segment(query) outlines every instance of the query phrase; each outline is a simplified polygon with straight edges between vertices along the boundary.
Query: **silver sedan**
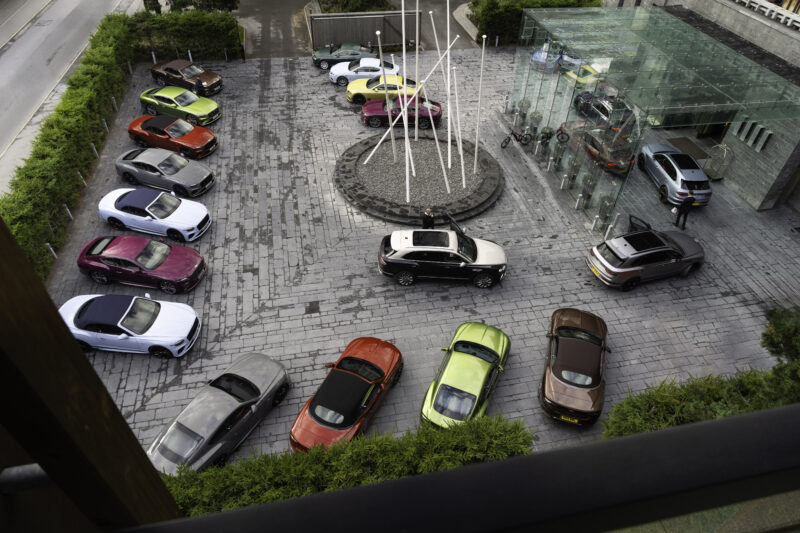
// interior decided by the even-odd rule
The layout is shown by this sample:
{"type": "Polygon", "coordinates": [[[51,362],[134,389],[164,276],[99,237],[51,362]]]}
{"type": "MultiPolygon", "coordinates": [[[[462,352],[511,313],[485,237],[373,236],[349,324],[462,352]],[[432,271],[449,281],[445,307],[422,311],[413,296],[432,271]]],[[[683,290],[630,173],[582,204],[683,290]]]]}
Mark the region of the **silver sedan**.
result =
{"type": "Polygon", "coordinates": [[[140,149],[126,152],[117,158],[115,163],[118,175],[132,185],[142,184],[149,187],[174,192],[177,196],[188,197],[196,197],[206,192],[213,186],[215,181],[213,173],[209,167],[202,163],[191,161],[173,152],[158,148],[140,149]]]}
{"type": "Polygon", "coordinates": [[[176,418],[166,425],[146,452],[155,468],[168,474],[175,474],[179,465],[184,464],[195,470],[221,464],[236,450],[265,416],[287,396],[290,385],[284,366],[263,354],[251,353],[241,357],[231,366],[201,389],[197,395],[176,418]]]}
{"type": "Polygon", "coordinates": [[[690,196],[694,197],[694,206],[708,205],[712,192],[708,178],[694,158],[668,145],[658,144],[650,144],[643,146],[637,160],[638,168],[649,176],[658,189],[661,202],[677,205],[690,196]]]}

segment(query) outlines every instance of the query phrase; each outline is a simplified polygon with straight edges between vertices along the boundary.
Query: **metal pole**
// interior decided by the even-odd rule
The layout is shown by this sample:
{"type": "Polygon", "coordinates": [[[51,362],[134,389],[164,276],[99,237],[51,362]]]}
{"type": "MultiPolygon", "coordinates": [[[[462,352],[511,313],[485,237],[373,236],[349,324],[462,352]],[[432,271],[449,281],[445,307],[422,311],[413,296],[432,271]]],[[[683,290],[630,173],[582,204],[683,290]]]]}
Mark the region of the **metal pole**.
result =
{"type": "MultiPolygon", "coordinates": [[[[446,68],[447,75],[446,84],[447,106],[447,140],[448,162],[448,168],[452,168],[451,153],[451,116],[450,109],[451,111],[450,100],[451,89],[450,74],[450,55],[448,51],[447,55],[446,68]]],[[[450,0],[447,0],[446,7],[447,32],[446,35],[448,44],[450,41],[450,19],[451,15],[450,8],[450,0]]]]}
{"type": "MultiPolygon", "coordinates": [[[[390,133],[391,135],[391,142],[393,154],[393,160],[395,164],[397,161],[397,156],[395,140],[391,118],[391,108],[388,93],[387,84],[384,83],[385,100],[390,133]]],[[[378,41],[379,55],[379,60],[381,64],[382,74],[385,81],[386,77],[384,62],[382,53],[381,36],[381,31],[376,31],[378,41]]]]}
{"type": "Polygon", "coordinates": [[[190,49],[187,49],[189,60],[191,62],[193,62],[192,54],[190,49]]]}
{"type": "MultiPolygon", "coordinates": [[[[419,0],[416,0],[415,21],[415,31],[416,29],[415,45],[416,49],[415,54],[415,73],[414,80],[418,82],[419,78],[418,73],[419,75],[419,0]]],[[[414,138],[416,142],[418,139],[419,107],[418,98],[419,89],[415,92],[414,99],[417,104],[415,107],[416,111],[415,124],[414,132],[416,136],[414,138]]]]}
{"type": "Polygon", "coordinates": [[[70,211],[67,205],[65,204],[63,204],[63,206],[68,216],[71,221],[74,220],[73,216],[70,211]]]}
{"type": "Polygon", "coordinates": [[[496,36],[495,47],[496,48],[498,47],[499,41],[499,36],[496,36]]]}
{"type": "Polygon", "coordinates": [[[560,189],[562,190],[566,188],[566,183],[568,178],[568,174],[564,174],[560,185],[560,189]]]}
{"type": "Polygon", "coordinates": [[[574,208],[577,210],[579,207],[583,199],[583,195],[582,193],[578,195],[576,203],[574,208]]]}
{"type": "Polygon", "coordinates": [[[132,76],[133,72],[132,67],[130,61],[127,61],[128,71],[129,69],[129,74],[131,74],[132,76]]]}
{"type": "Polygon", "coordinates": [[[109,132],[109,128],[105,119],[101,117],[101,120],[103,124],[104,128],[107,133],[109,132]]]}
{"type": "Polygon", "coordinates": [[[87,185],[84,178],[79,170],[78,169],[77,173],[80,179],[83,184],[84,187],[88,186],[87,185]]]}
{"type": "MultiPolygon", "coordinates": [[[[436,126],[433,120],[431,120],[431,126],[437,151],[446,188],[448,195],[451,192],[446,168],[445,167],[440,145],[437,134],[436,130],[436,126]]],[[[427,96],[426,91],[424,85],[421,88],[423,94],[423,98],[427,100],[427,96]]]]}
{"type": "MultiPolygon", "coordinates": [[[[432,27],[434,35],[434,38],[437,50],[437,58],[442,56],[441,51],[439,45],[434,21],[433,16],[433,11],[429,11],[429,15],[431,19],[432,27]]],[[[444,65],[442,65],[441,70],[443,79],[443,83],[446,85],[447,76],[444,69],[444,65]]]]}
{"type": "Polygon", "coordinates": [[[553,164],[554,158],[551,156],[549,159],[548,165],[547,167],[547,171],[551,171],[550,170],[553,164]]]}
{"type": "Polygon", "coordinates": [[[113,108],[116,113],[118,110],[118,106],[115,98],[112,94],[111,99],[113,108]]]}
{"type": "Polygon", "coordinates": [[[94,144],[95,143],[89,143],[91,144],[91,148],[96,159],[99,159],[99,155],[94,144]]]}
{"type": "Polygon", "coordinates": [[[461,130],[460,119],[459,102],[457,86],[456,71],[455,65],[453,68],[453,84],[455,100],[456,114],[455,116],[456,120],[456,139],[460,158],[462,181],[462,188],[466,188],[466,182],[464,165],[463,154],[463,148],[461,140],[461,130]]]}
{"type": "MultiPolygon", "coordinates": [[[[410,169],[409,165],[410,145],[408,137],[407,105],[404,105],[401,110],[403,120],[405,156],[405,172],[406,178],[405,182],[406,196],[406,202],[410,204],[410,169]]],[[[403,99],[407,102],[407,91],[405,82],[406,74],[406,41],[405,18],[405,0],[401,0],[402,22],[401,28],[402,34],[402,55],[404,86],[403,92],[406,98],[403,99]]]]}
{"type": "Polygon", "coordinates": [[[609,235],[616,225],[619,219],[621,213],[617,213],[613,222],[608,227],[604,235],[604,239],[602,240],[608,240],[609,235]]]}
{"type": "Polygon", "coordinates": [[[157,63],[155,54],[153,50],[151,50],[151,54],[154,65],[155,64],[157,63]]]}
{"type": "Polygon", "coordinates": [[[480,68],[479,85],[477,109],[476,128],[476,133],[474,151],[474,157],[473,174],[477,175],[477,170],[479,143],[480,119],[482,88],[482,82],[484,62],[485,45],[487,36],[484,34],[482,37],[482,47],[480,68]]]}
{"type": "Polygon", "coordinates": [[[537,141],[536,146],[534,151],[534,155],[537,155],[539,151],[541,145],[541,141],[537,141]]]}
{"type": "Polygon", "coordinates": [[[48,251],[53,255],[54,259],[58,260],[58,257],[56,253],[48,241],[47,243],[46,241],[45,245],[48,251]]]}
{"type": "Polygon", "coordinates": [[[599,223],[600,217],[599,215],[595,215],[591,228],[592,231],[595,231],[599,223]]]}

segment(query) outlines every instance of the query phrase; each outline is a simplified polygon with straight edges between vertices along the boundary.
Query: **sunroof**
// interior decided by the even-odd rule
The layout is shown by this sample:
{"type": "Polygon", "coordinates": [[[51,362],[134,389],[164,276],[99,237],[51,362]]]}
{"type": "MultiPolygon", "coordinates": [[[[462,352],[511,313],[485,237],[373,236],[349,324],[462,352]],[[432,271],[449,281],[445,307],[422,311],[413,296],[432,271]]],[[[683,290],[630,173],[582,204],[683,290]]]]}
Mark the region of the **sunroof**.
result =
{"type": "Polygon", "coordinates": [[[414,246],[446,247],[449,247],[449,234],[445,231],[413,231],[412,242],[414,246]]]}
{"type": "Polygon", "coordinates": [[[624,239],[638,252],[660,247],[664,247],[664,243],[658,236],[651,232],[643,232],[625,236],[624,239]]]}

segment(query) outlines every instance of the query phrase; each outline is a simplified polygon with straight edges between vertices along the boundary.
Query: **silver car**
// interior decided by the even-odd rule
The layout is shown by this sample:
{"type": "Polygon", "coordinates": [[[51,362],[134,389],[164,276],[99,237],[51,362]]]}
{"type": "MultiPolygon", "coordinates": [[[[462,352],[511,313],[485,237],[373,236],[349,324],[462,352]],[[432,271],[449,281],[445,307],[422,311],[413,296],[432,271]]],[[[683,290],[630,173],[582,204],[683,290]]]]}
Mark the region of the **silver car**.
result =
{"type": "Polygon", "coordinates": [[[167,424],[146,452],[155,468],[168,474],[176,473],[178,466],[184,464],[195,470],[224,463],[230,455],[236,450],[271,409],[281,403],[288,393],[290,385],[285,369],[281,364],[260,353],[250,353],[241,357],[219,376],[209,382],[174,420],[167,424]]]}
{"type": "Polygon", "coordinates": [[[348,62],[344,62],[333,65],[330,69],[329,74],[330,81],[340,86],[345,87],[352,81],[359,79],[368,79],[383,74],[385,69],[385,75],[396,75],[399,71],[399,66],[385,60],[382,69],[378,58],[362,58],[348,62]]]}
{"type": "Polygon", "coordinates": [[[675,275],[687,276],[701,266],[704,261],[704,251],[699,243],[684,233],[676,231],[659,232],[654,230],[645,230],[632,232],[604,242],[592,248],[586,260],[587,265],[599,280],[608,286],[625,290],[631,290],[642,282],[675,275]]]}
{"type": "Polygon", "coordinates": [[[643,146],[637,160],[638,167],[649,176],[658,188],[661,202],[677,205],[691,195],[695,198],[694,206],[703,206],[708,204],[712,193],[708,178],[694,158],[668,145],[656,144],[650,144],[643,146]]]}
{"type": "Polygon", "coordinates": [[[118,175],[134,186],[139,184],[158,189],[175,192],[176,195],[184,197],[196,197],[206,192],[213,186],[215,181],[213,173],[209,167],[202,163],[191,161],[173,152],[157,148],[139,149],[126,152],[117,158],[115,163],[118,175]]]}

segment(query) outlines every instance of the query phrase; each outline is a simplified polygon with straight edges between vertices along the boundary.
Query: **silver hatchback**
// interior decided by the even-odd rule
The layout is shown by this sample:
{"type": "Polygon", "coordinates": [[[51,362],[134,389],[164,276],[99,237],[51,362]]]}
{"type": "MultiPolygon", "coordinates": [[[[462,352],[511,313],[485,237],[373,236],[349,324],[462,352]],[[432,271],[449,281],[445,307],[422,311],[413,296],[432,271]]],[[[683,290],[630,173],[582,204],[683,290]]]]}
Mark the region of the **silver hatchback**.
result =
{"type": "Polygon", "coordinates": [[[708,177],[694,158],[668,145],[656,144],[644,145],[637,159],[638,168],[648,175],[658,188],[661,202],[677,205],[690,196],[695,198],[694,206],[703,206],[708,204],[712,193],[708,177]]]}
{"type": "Polygon", "coordinates": [[[599,280],[608,286],[625,290],[631,290],[642,282],[676,275],[687,276],[702,265],[705,259],[702,245],[684,233],[676,231],[659,232],[651,230],[632,232],[606,241],[592,248],[586,260],[587,265],[599,280]]]}

